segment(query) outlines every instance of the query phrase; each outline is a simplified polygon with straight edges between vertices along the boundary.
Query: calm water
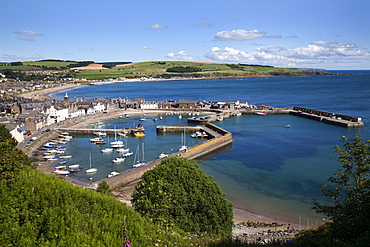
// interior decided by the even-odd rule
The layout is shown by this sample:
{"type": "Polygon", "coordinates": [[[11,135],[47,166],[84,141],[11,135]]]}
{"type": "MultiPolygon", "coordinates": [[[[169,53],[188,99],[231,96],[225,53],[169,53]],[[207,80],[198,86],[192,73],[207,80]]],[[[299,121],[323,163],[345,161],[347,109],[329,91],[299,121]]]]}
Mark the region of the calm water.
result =
{"type": "MultiPolygon", "coordinates": [[[[201,167],[218,182],[229,198],[237,202],[238,207],[279,220],[286,219],[297,222],[300,218],[302,225],[322,223],[324,218],[312,212],[312,198],[320,198],[320,186],[327,182],[327,178],[335,173],[341,165],[337,160],[337,154],[333,152],[333,146],[342,144],[342,136],[352,137],[357,134],[366,139],[370,139],[370,110],[370,71],[349,71],[357,74],[350,76],[284,77],[272,78],[252,78],[225,80],[131,82],[77,88],[67,91],[70,98],[77,97],[84,97],[88,99],[103,97],[114,98],[118,97],[131,99],[142,98],[149,100],[177,100],[182,99],[216,101],[238,100],[256,104],[262,104],[277,107],[289,107],[298,106],[362,117],[365,127],[354,129],[344,128],[290,115],[271,115],[263,117],[255,115],[247,115],[231,118],[215,123],[233,133],[234,142],[230,147],[198,160],[201,167]],[[291,124],[291,128],[284,128],[283,124],[291,124]]],[[[155,126],[159,124],[172,125],[186,125],[186,117],[180,119],[176,116],[165,116],[161,122],[151,120],[152,116],[148,116],[148,121],[142,122],[148,133],[144,138],[127,138],[127,145],[134,150],[144,142],[145,158],[150,160],[155,158],[162,152],[177,150],[181,144],[181,134],[159,135],[155,134],[155,126]]],[[[132,166],[132,157],[123,163],[114,165],[111,161],[117,154],[100,154],[101,147],[88,143],[89,137],[75,139],[66,149],[73,151],[73,162],[89,165],[89,152],[93,157],[93,165],[100,170],[91,177],[81,173],[76,176],[85,181],[94,181],[104,177],[113,170],[122,171],[132,166]]],[[[106,123],[106,128],[133,126],[138,123],[138,118],[114,119],[106,123]]],[[[65,91],[51,95],[60,98],[64,97],[65,91]]],[[[188,145],[196,141],[188,136],[186,140],[188,145]]]]}

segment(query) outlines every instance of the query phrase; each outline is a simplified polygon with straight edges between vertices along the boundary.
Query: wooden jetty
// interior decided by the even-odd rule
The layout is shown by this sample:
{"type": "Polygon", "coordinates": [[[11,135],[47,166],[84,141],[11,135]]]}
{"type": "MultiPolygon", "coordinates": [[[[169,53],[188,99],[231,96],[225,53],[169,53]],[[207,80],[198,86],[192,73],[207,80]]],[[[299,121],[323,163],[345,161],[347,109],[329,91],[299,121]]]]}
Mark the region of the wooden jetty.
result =
{"type": "Polygon", "coordinates": [[[364,123],[363,123],[361,118],[335,113],[321,111],[300,107],[294,107],[292,111],[290,111],[290,114],[319,121],[344,127],[355,128],[364,126],[364,123]]]}

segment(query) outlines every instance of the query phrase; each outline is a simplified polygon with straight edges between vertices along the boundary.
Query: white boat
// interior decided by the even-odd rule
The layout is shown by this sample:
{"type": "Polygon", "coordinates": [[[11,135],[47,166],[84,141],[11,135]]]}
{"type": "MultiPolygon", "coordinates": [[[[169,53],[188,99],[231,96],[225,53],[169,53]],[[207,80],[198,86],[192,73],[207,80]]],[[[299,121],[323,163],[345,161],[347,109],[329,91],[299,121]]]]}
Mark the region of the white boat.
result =
{"type": "Polygon", "coordinates": [[[113,151],[113,148],[110,148],[109,147],[102,149],[101,152],[104,153],[108,153],[113,151]]]}
{"type": "Polygon", "coordinates": [[[55,158],[55,155],[47,155],[42,158],[46,159],[50,159],[55,158]]]}
{"type": "Polygon", "coordinates": [[[114,171],[113,171],[107,176],[110,177],[120,174],[118,172],[114,171]]]}
{"type": "Polygon", "coordinates": [[[258,111],[254,113],[257,115],[264,116],[266,116],[266,112],[264,111],[258,111]]]}
{"type": "Polygon", "coordinates": [[[124,146],[123,141],[119,140],[117,140],[116,133],[116,129],[115,132],[115,141],[111,142],[110,143],[110,147],[115,148],[120,148],[124,146]]]}
{"type": "Polygon", "coordinates": [[[117,163],[124,162],[125,161],[125,157],[121,157],[123,156],[119,157],[114,157],[116,158],[112,160],[113,163],[117,163]]]}
{"type": "Polygon", "coordinates": [[[57,170],[66,168],[66,165],[58,165],[60,166],[56,166],[55,169],[57,169],[57,170]]]}
{"type": "Polygon", "coordinates": [[[291,127],[290,124],[285,124],[284,127],[286,128],[290,128],[291,127]]]}
{"type": "Polygon", "coordinates": [[[86,170],[86,173],[93,173],[97,171],[97,168],[92,168],[91,165],[91,153],[90,155],[90,168],[86,170]]]}
{"type": "Polygon", "coordinates": [[[138,160],[141,158],[139,158],[140,154],[139,153],[139,144],[137,147],[136,154],[135,152],[134,162],[133,166],[134,168],[142,166],[146,164],[147,163],[143,161],[145,160],[144,153],[144,143],[142,143],[142,161],[138,160]]]}
{"type": "Polygon", "coordinates": [[[74,164],[76,165],[71,165],[70,164],[69,169],[74,169],[79,168],[79,164],[74,164]]]}
{"type": "Polygon", "coordinates": [[[66,156],[61,156],[58,158],[63,159],[68,159],[72,158],[72,155],[64,155],[66,156]]]}
{"type": "Polygon", "coordinates": [[[90,139],[90,142],[94,143],[104,141],[102,138],[98,137],[90,139]]]}
{"type": "Polygon", "coordinates": [[[107,135],[106,132],[100,131],[96,132],[94,132],[95,135],[99,137],[105,137],[107,135]]]}
{"type": "Polygon", "coordinates": [[[61,135],[69,135],[69,133],[67,132],[61,132],[61,135]]]}
{"type": "Polygon", "coordinates": [[[168,155],[163,153],[163,152],[159,155],[159,159],[162,159],[168,157],[168,155]]]}
{"type": "Polygon", "coordinates": [[[130,152],[122,154],[122,157],[128,157],[133,155],[133,152],[130,152]]]}
{"type": "Polygon", "coordinates": [[[125,148],[121,147],[122,148],[118,148],[116,151],[120,153],[126,153],[130,151],[130,149],[129,148],[125,148]]]}
{"type": "Polygon", "coordinates": [[[114,141],[110,143],[110,147],[115,148],[119,148],[124,147],[123,141],[116,140],[118,141],[114,141]]]}
{"type": "Polygon", "coordinates": [[[186,145],[185,130],[184,128],[184,133],[182,135],[182,139],[181,137],[182,141],[182,145],[179,149],[179,151],[183,151],[187,149],[188,147],[186,145]]]}

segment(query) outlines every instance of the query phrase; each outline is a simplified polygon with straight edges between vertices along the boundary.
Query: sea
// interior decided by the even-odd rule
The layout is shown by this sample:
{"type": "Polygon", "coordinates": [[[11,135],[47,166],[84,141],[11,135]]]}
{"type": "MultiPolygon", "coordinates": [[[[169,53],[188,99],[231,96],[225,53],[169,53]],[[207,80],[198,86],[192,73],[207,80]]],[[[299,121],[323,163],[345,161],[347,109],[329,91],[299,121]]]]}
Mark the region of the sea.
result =
{"type": "MultiPolygon", "coordinates": [[[[250,104],[277,107],[292,107],[296,106],[360,117],[364,123],[364,128],[347,128],[328,124],[287,114],[261,116],[257,115],[245,115],[233,117],[214,123],[232,133],[234,141],[231,145],[196,160],[200,167],[217,181],[229,200],[234,203],[234,207],[281,222],[296,224],[300,227],[315,227],[322,224],[327,220],[327,216],[317,214],[312,208],[314,198],[324,203],[326,199],[322,195],[320,187],[325,184],[332,185],[327,181],[342,165],[338,160],[338,153],[333,152],[335,145],[343,145],[343,135],[351,139],[356,135],[370,141],[370,70],[355,71],[328,71],[336,73],[352,73],[349,75],[251,78],[199,80],[177,80],[124,82],[111,84],[93,85],[76,88],[51,94],[52,97],[63,98],[66,92],[71,100],[75,97],[88,99],[99,98],[124,98],[133,99],[140,98],[150,101],[179,100],[181,99],[214,102],[237,101],[245,101],[250,104]],[[291,128],[285,128],[284,124],[289,124],[291,128]]],[[[104,122],[104,128],[119,128],[135,126],[140,123],[146,128],[146,136],[142,138],[125,137],[125,144],[136,154],[117,164],[111,163],[117,153],[103,154],[100,150],[104,147],[89,143],[90,136],[76,136],[71,143],[66,144],[67,153],[74,156],[70,162],[81,164],[87,168],[91,165],[99,169],[93,176],[82,172],[73,175],[75,179],[88,183],[105,178],[112,170],[119,172],[132,168],[135,155],[147,160],[156,159],[160,153],[170,153],[177,150],[185,142],[189,146],[199,143],[201,139],[191,138],[189,133],[160,134],[156,133],[156,125],[167,125],[186,126],[188,116],[150,114],[145,116],[146,121],[139,121],[143,116],[133,116],[129,118],[117,118],[104,122]]]]}

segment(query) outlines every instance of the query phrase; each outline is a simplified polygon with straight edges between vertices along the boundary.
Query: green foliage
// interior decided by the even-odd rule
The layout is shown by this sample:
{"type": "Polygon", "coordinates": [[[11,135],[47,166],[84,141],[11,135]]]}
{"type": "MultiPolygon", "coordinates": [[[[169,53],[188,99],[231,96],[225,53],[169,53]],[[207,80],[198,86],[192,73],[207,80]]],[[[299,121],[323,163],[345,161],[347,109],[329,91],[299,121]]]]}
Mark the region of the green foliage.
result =
{"type": "MultiPolygon", "coordinates": [[[[133,246],[153,247],[160,243],[160,246],[207,246],[212,240],[202,239],[191,236],[176,228],[169,232],[145,220],[131,208],[121,203],[112,197],[79,187],[65,180],[41,173],[30,167],[30,162],[27,156],[19,150],[16,149],[12,139],[4,127],[0,125],[1,165],[2,170],[5,163],[15,166],[14,175],[10,180],[2,175],[0,179],[0,246],[65,246],[78,247],[91,246],[98,247],[103,246],[118,247],[129,240],[133,246]]],[[[106,191],[104,183],[101,183],[102,191],[106,191]]]]}
{"type": "Polygon", "coordinates": [[[100,182],[96,191],[102,194],[106,195],[110,195],[111,191],[109,186],[107,182],[105,180],[101,182],[101,184],[100,182]]]}
{"type": "Polygon", "coordinates": [[[185,67],[183,66],[175,66],[177,67],[173,67],[166,69],[166,72],[184,73],[201,72],[202,70],[201,68],[190,66],[185,67]]]}
{"type": "Polygon", "coordinates": [[[9,132],[5,127],[5,125],[0,125],[0,179],[7,183],[9,183],[17,177],[18,173],[26,167],[31,167],[31,161],[28,156],[24,155],[21,150],[15,148],[17,144],[16,140],[12,138],[11,134],[9,132]]]}
{"type": "Polygon", "coordinates": [[[326,185],[322,186],[323,195],[330,199],[329,204],[322,204],[314,199],[314,209],[318,212],[328,215],[332,219],[331,232],[333,238],[339,239],[345,242],[349,242],[364,241],[364,239],[369,239],[370,235],[370,170],[370,141],[365,141],[356,134],[353,140],[349,141],[346,137],[343,137],[344,144],[343,147],[335,146],[335,152],[339,153],[339,159],[343,164],[342,168],[332,177],[328,179],[334,186],[330,187],[326,185]]]}
{"type": "Polygon", "coordinates": [[[194,161],[178,157],[172,157],[164,160],[158,166],[144,174],[143,181],[136,189],[132,200],[134,208],[146,218],[150,218],[156,223],[169,227],[175,225],[187,232],[212,234],[224,237],[230,237],[233,223],[232,205],[227,199],[217,183],[213,178],[205,174],[194,161]]]}

